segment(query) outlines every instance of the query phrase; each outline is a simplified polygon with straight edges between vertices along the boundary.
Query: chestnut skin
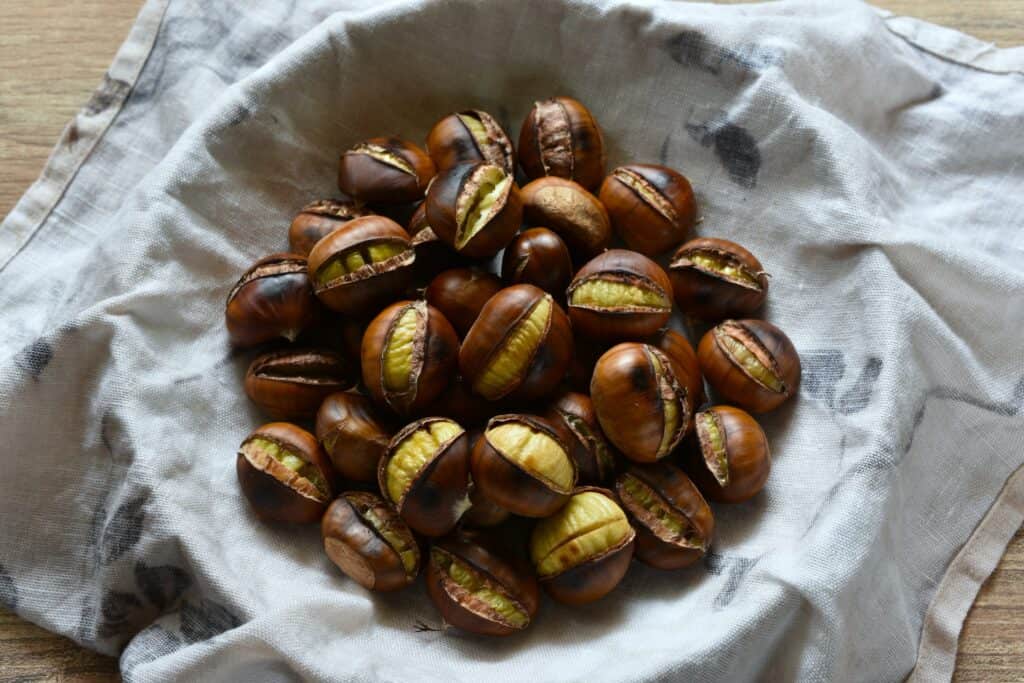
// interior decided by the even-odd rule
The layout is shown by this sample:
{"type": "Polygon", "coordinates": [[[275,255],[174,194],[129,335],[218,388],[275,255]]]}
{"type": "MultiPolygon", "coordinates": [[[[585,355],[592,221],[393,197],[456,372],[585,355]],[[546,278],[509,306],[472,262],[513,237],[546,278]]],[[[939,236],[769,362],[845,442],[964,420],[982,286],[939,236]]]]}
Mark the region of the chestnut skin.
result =
{"type": "Polygon", "coordinates": [[[412,414],[431,404],[445,389],[456,366],[459,343],[455,331],[442,313],[436,308],[422,301],[397,301],[377,315],[367,327],[363,337],[361,351],[363,382],[373,399],[402,415],[412,414]],[[404,389],[389,388],[387,384],[387,367],[385,363],[386,345],[391,344],[397,325],[407,313],[415,317],[416,330],[410,342],[408,384],[404,389]]]}
{"type": "Polygon", "coordinates": [[[341,156],[338,175],[338,187],[342,192],[362,203],[397,204],[421,200],[430,181],[435,175],[434,164],[422,149],[408,141],[395,137],[378,137],[355,145],[341,156]]]}
{"type": "Polygon", "coordinates": [[[429,224],[426,217],[426,202],[421,202],[412,216],[408,224],[407,230],[415,252],[414,270],[416,283],[424,283],[428,282],[439,273],[447,269],[466,264],[468,259],[456,252],[438,237],[429,224]]]}
{"type": "Polygon", "coordinates": [[[647,339],[647,343],[659,349],[675,361],[683,372],[685,378],[680,378],[681,383],[686,387],[688,395],[692,397],[694,407],[700,407],[705,401],[706,395],[701,371],[696,352],[686,337],[677,331],[669,329],[664,329],[647,339]]]}
{"type": "Polygon", "coordinates": [[[292,253],[307,256],[318,241],[346,223],[356,218],[372,214],[372,212],[350,200],[330,199],[322,199],[310,203],[299,212],[291,224],[289,230],[289,247],[292,253]]]}
{"type": "Polygon", "coordinates": [[[471,457],[472,480],[482,496],[500,507],[520,516],[536,518],[547,517],[559,509],[568,499],[576,482],[576,467],[562,434],[544,419],[535,416],[510,414],[496,416],[490,420],[485,431],[476,441],[471,457]],[[572,481],[563,489],[559,489],[552,481],[546,481],[516,462],[489,440],[488,435],[492,428],[511,423],[518,423],[532,430],[546,435],[557,443],[572,466],[572,481]]]}
{"type": "Polygon", "coordinates": [[[631,249],[647,256],[655,256],[679,245],[693,228],[697,219],[697,208],[692,188],[686,177],[674,170],[665,166],[645,164],[632,164],[616,168],[606,177],[599,191],[599,198],[608,210],[613,228],[631,249]]]}
{"type": "Polygon", "coordinates": [[[701,340],[697,353],[703,375],[723,399],[753,413],[763,413],[775,409],[798,392],[801,374],[800,359],[791,341],[778,327],[765,321],[749,319],[736,321],[727,320],[708,331],[701,340]],[[747,359],[754,357],[777,383],[773,388],[762,379],[758,379],[726,349],[724,337],[742,343],[747,359]]]}
{"type": "Polygon", "coordinates": [[[319,307],[307,271],[307,260],[299,254],[273,254],[259,260],[248,269],[233,287],[227,298],[225,310],[225,321],[231,344],[237,348],[247,348],[283,338],[291,342],[316,321],[319,307]]]}
{"type": "Polygon", "coordinates": [[[368,590],[387,592],[401,589],[412,583],[418,574],[421,558],[418,544],[411,531],[394,510],[381,498],[374,493],[351,491],[342,494],[330,504],[321,522],[321,535],[326,553],[335,565],[351,578],[368,590]],[[397,549],[384,534],[401,539],[402,545],[397,549]],[[403,560],[402,550],[412,559],[413,567],[409,568],[403,560]],[[383,529],[378,527],[374,520],[383,521],[383,529]]]}
{"type": "Polygon", "coordinates": [[[706,320],[718,320],[748,316],[758,310],[764,302],[768,291],[768,277],[758,259],[741,245],[723,239],[699,238],[682,245],[673,256],[669,266],[669,273],[679,309],[689,315],[706,320]],[[719,263],[719,267],[712,267],[715,261],[719,263]]]}
{"type": "Polygon", "coordinates": [[[572,278],[573,266],[568,248],[564,242],[555,232],[542,227],[528,229],[520,233],[504,250],[502,265],[502,279],[507,285],[522,284],[532,284],[551,294],[559,301],[564,301],[564,293],[572,278]]]}
{"type": "Polygon", "coordinates": [[[329,460],[313,435],[298,426],[289,423],[277,422],[263,425],[248,436],[241,445],[236,460],[236,472],[242,491],[256,515],[266,521],[297,523],[311,523],[319,520],[332,497],[331,482],[334,475],[329,460]],[[271,443],[304,462],[302,469],[309,468],[309,475],[320,481],[319,485],[255,447],[254,440],[263,440],[271,443]]]}
{"type": "Polygon", "coordinates": [[[590,190],[597,188],[604,176],[606,155],[602,132],[592,113],[578,100],[564,96],[536,102],[523,122],[519,139],[519,161],[526,175],[532,179],[548,176],[554,176],[574,181],[590,190]]]}
{"type": "MultiPolygon", "coordinates": [[[[445,391],[432,403],[423,409],[423,417],[432,416],[441,416],[450,418],[469,429],[484,425],[502,404],[485,401],[471,391],[470,387],[462,377],[453,377],[445,391]]],[[[471,445],[476,441],[471,439],[471,445]]]]}
{"type": "Polygon", "coordinates": [[[426,200],[426,217],[435,234],[458,253],[468,258],[482,260],[493,257],[512,240],[522,223],[523,205],[520,191],[512,176],[506,194],[495,202],[494,211],[479,230],[463,242],[459,241],[464,227],[460,222],[460,207],[472,203],[475,189],[488,174],[500,175],[504,179],[510,177],[498,166],[484,162],[458,164],[438,175],[428,190],[426,200]]]}
{"type": "Polygon", "coordinates": [[[355,384],[348,364],[341,355],[332,351],[320,349],[284,349],[263,354],[254,359],[247,370],[244,386],[246,395],[272,418],[279,420],[299,420],[314,417],[323,399],[332,393],[350,388],[355,384]]]}
{"type": "Polygon", "coordinates": [[[483,545],[473,542],[467,535],[455,535],[436,542],[432,547],[426,570],[426,583],[429,596],[445,622],[470,633],[492,636],[505,636],[522,631],[529,626],[539,607],[539,589],[536,578],[529,567],[501,556],[483,545]],[[510,601],[514,602],[526,620],[524,624],[514,624],[466,600],[466,591],[456,583],[445,568],[444,562],[457,561],[500,589],[510,601]]]}
{"type": "Polygon", "coordinates": [[[623,455],[636,462],[653,462],[669,455],[690,429],[694,408],[692,399],[680,379],[684,373],[670,357],[650,345],[628,342],[613,347],[600,358],[593,373],[590,395],[603,432],[623,455]]]}
{"type": "Polygon", "coordinates": [[[546,177],[535,180],[522,187],[523,216],[530,226],[544,226],[558,234],[577,258],[591,258],[606,249],[611,239],[612,229],[607,211],[598,199],[581,185],[572,181],[554,177],[546,177]]]}
{"type": "Polygon", "coordinates": [[[392,435],[392,427],[390,423],[378,416],[370,399],[351,391],[333,393],[324,399],[317,413],[315,430],[317,438],[328,455],[336,471],[345,479],[376,484],[379,464],[386,451],[392,435]]]}
{"type": "Polygon", "coordinates": [[[489,113],[479,110],[465,110],[445,116],[436,123],[428,134],[426,143],[428,152],[438,172],[443,172],[459,164],[482,161],[500,165],[507,174],[515,175],[516,160],[511,140],[499,123],[489,113]],[[478,133],[474,134],[472,127],[477,127],[478,133]]]}
{"type": "Polygon", "coordinates": [[[315,245],[309,256],[309,271],[317,297],[332,310],[354,316],[365,316],[376,312],[399,295],[412,280],[415,255],[408,235],[400,225],[385,217],[373,215],[355,219],[336,230],[315,245]],[[365,261],[364,251],[377,244],[389,244],[402,251],[387,259],[366,265],[350,273],[331,279],[322,279],[320,274],[342,255],[358,251],[365,261]]]}
{"type": "MultiPolygon", "coordinates": [[[[493,527],[503,523],[510,518],[511,513],[488,499],[480,491],[475,485],[470,488],[469,498],[471,506],[459,521],[465,527],[493,527]]],[[[481,434],[470,434],[470,443],[474,444],[478,442],[481,434]]]]}
{"type": "Polygon", "coordinates": [[[476,393],[480,393],[477,387],[477,380],[484,375],[494,354],[502,353],[508,337],[518,329],[518,325],[546,297],[551,301],[548,322],[519,373],[508,385],[485,397],[489,400],[507,398],[527,400],[549,395],[555,390],[567,371],[573,351],[573,340],[568,318],[550,295],[532,285],[516,285],[502,290],[487,302],[463,341],[459,355],[460,372],[476,393]]]}
{"type": "Polygon", "coordinates": [[[667,274],[652,260],[638,253],[626,250],[612,249],[601,254],[584,265],[577,273],[567,291],[569,315],[574,328],[584,336],[607,340],[635,340],[654,334],[668,322],[672,311],[672,288],[667,274]],[[624,303],[620,305],[610,302],[604,305],[592,305],[576,298],[581,293],[581,288],[598,281],[618,284],[643,290],[659,297],[662,303],[658,305],[648,305],[624,303]]]}
{"type": "Polygon", "coordinates": [[[404,521],[417,533],[431,537],[444,536],[452,530],[469,505],[468,497],[469,481],[469,443],[467,434],[464,429],[455,437],[445,442],[415,474],[409,485],[396,500],[390,494],[388,484],[388,465],[405,439],[418,430],[429,428],[430,423],[449,420],[434,417],[421,419],[409,424],[393,437],[378,469],[378,482],[384,498],[394,505],[404,521]]]}
{"type": "Polygon", "coordinates": [[[497,276],[475,268],[454,268],[439,273],[431,282],[426,290],[425,297],[429,303],[443,313],[460,337],[464,337],[476,320],[482,308],[492,296],[502,289],[502,282],[497,276]]]}
{"type": "Polygon", "coordinates": [[[763,430],[753,417],[741,409],[719,405],[700,412],[696,418],[698,442],[697,457],[693,469],[697,482],[704,494],[713,500],[724,503],[739,503],[749,500],[763,489],[771,469],[771,459],[769,446],[763,430]],[[717,463],[712,439],[706,426],[711,419],[715,422],[724,447],[724,469],[717,463]]]}
{"type": "Polygon", "coordinates": [[[714,534],[714,520],[712,511],[696,486],[681,469],[663,461],[645,465],[633,465],[616,480],[616,492],[637,533],[635,557],[642,562],[658,569],[679,569],[692,565],[704,556],[714,534]],[[658,516],[645,508],[630,492],[631,480],[647,487],[662,508],[684,520],[686,535],[682,537],[665,524],[658,516]]]}
{"type": "Polygon", "coordinates": [[[600,485],[609,481],[614,474],[615,463],[611,447],[601,430],[591,399],[588,395],[576,392],[566,392],[554,400],[545,411],[544,416],[551,424],[563,431],[563,437],[569,446],[571,455],[577,467],[579,483],[600,485]]]}

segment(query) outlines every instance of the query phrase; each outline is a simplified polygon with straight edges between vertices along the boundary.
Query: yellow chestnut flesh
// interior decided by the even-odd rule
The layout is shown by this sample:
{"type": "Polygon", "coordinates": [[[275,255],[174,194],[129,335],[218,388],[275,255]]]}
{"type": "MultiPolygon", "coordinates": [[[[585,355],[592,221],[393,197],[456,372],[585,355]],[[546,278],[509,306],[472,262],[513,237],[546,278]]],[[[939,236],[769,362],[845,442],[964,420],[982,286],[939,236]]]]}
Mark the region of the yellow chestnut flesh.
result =
{"type": "Polygon", "coordinates": [[[319,284],[324,285],[340,278],[356,273],[360,270],[388,260],[403,253],[408,250],[408,245],[397,242],[380,242],[375,244],[361,245],[345,251],[334,257],[318,270],[315,277],[319,284]]]}
{"type": "Polygon", "coordinates": [[[658,379],[659,387],[659,392],[663,399],[663,414],[664,420],[662,437],[658,451],[659,455],[667,453],[675,442],[675,438],[680,427],[681,399],[672,383],[668,381],[667,374],[659,353],[650,353],[649,355],[655,375],[658,379]]]}
{"type": "Polygon", "coordinates": [[[729,470],[724,435],[718,422],[711,411],[700,413],[697,418],[697,427],[702,443],[706,448],[704,455],[708,467],[720,485],[724,487],[729,484],[729,470]]]}
{"type": "Polygon", "coordinates": [[[415,169],[412,166],[405,158],[392,152],[386,147],[371,143],[361,143],[353,148],[349,153],[358,154],[364,154],[371,157],[377,161],[391,166],[411,175],[416,175],[415,169]]]}
{"type": "Polygon", "coordinates": [[[389,391],[400,393],[408,390],[410,381],[416,332],[419,324],[419,309],[415,306],[409,306],[394,325],[385,344],[382,363],[384,386],[389,391]]]}
{"type": "Polygon", "coordinates": [[[570,498],[569,502],[556,514],[540,521],[537,525],[531,538],[531,556],[539,575],[543,577],[556,575],[601,555],[623,543],[631,535],[631,528],[625,514],[617,504],[605,495],[592,491],[585,491],[570,498]]]}
{"type": "Polygon", "coordinates": [[[703,538],[690,523],[686,517],[672,509],[653,489],[636,477],[628,473],[623,476],[623,486],[631,499],[637,503],[650,514],[673,535],[674,540],[694,549],[705,550],[705,542],[703,538]]]}
{"type": "Polygon", "coordinates": [[[483,371],[474,383],[474,391],[490,400],[494,400],[502,396],[505,390],[519,379],[533,356],[548,326],[552,311],[552,299],[549,295],[539,299],[528,315],[515,325],[501,346],[494,354],[483,371]]]}
{"type": "Polygon", "coordinates": [[[477,117],[464,114],[457,114],[457,116],[473,137],[480,149],[485,149],[489,142],[489,136],[482,121],[477,117]]]}
{"type": "Polygon", "coordinates": [[[633,284],[618,281],[596,278],[580,284],[572,293],[570,304],[577,306],[584,306],[594,308],[608,308],[621,309],[625,307],[632,308],[651,308],[661,310],[669,309],[671,305],[663,293],[633,284]]]}
{"type": "Polygon", "coordinates": [[[769,367],[767,357],[761,358],[755,349],[750,348],[742,341],[731,335],[729,326],[723,325],[716,328],[715,333],[718,342],[729,356],[758,382],[770,390],[780,393],[785,389],[780,377],[769,367]]]}
{"type": "Polygon", "coordinates": [[[372,507],[361,514],[391,547],[398,553],[407,574],[414,574],[417,568],[418,554],[417,549],[406,541],[412,538],[394,531],[389,520],[379,515],[372,507]]]}
{"type": "Polygon", "coordinates": [[[393,502],[398,503],[411,486],[412,481],[437,453],[441,452],[442,446],[459,436],[464,430],[457,423],[445,420],[430,423],[426,428],[412,431],[398,446],[387,465],[386,478],[388,493],[393,502]]]}
{"type": "Polygon", "coordinates": [[[567,491],[572,488],[575,474],[569,456],[556,440],[546,433],[532,428],[527,423],[517,422],[508,422],[488,430],[486,437],[492,446],[523,469],[538,478],[549,483],[556,490],[567,491]]]}
{"type": "Polygon", "coordinates": [[[688,259],[700,269],[753,289],[760,290],[761,286],[755,274],[737,261],[716,253],[705,251],[697,251],[687,255],[688,259]]]}
{"type": "Polygon", "coordinates": [[[512,177],[504,173],[498,166],[484,165],[476,172],[468,182],[478,183],[475,191],[461,196],[456,209],[456,218],[458,229],[455,241],[456,249],[462,249],[491,219],[503,207],[513,181],[512,177]]]}
{"type": "Polygon", "coordinates": [[[328,490],[327,484],[318,468],[290,451],[283,446],[271,440],[257,437],[244,444],[241,449],[247,459],[260,469],[264,469],[284,483],[288,484],[300,492],[316,498],[326,498],[328,490]],[[277,468],[267,468],[263,466],[273,460],[295,475],[285,480],[279,475],[286,474],[277,468]]]}
{"type": "Polygon", "coordinates": [[[506,593],[501,586],[473,568],[442,549],[436,547],[431,550],[432,560],[456,586],[456,590],[459,595],[455,595],[461,605],[474,612],[484,612],[482,615],[517,628],[524,628],[529,622],[530,618],[526,610],[506,593]]]}

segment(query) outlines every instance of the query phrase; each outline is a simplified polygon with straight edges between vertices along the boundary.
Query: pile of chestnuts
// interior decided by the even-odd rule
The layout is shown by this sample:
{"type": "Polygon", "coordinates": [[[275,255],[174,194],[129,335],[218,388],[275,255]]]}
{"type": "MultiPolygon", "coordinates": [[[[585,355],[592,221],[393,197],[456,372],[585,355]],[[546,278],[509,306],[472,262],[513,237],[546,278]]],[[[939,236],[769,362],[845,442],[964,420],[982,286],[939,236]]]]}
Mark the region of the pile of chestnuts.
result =
{"type": "Polygon", "coordinates": [[[441,118],[427,135],[426,151],[401,138],[381,137],[360,142],[341,155],[337,185],[347,198],[319,200],[301,209],[288,230],[289,251],[261,258],[243,275],[227,296],[226,323],[232,345],[257,350],[245,377],[245,393],[272,421],[244,438],[236,458],[240,488],[257,516],[271,522],[320,523],[325,552],[343,573],[368,590],[391,591],[407,587],[421,574],[445,624],[476,633],[502,636],[526,629],[537,615],[541,586],[556,601],[578,605],[600,599],[620,582],[634,558],[657,569],[678,570],[699,561],[712,543],[715,518],[707,501],[740,504],[765,486],[771,462],[766,436],[752,415],[774,409],[798,392],[801,361],[786,334],[756,316],[770,284],[759,259],[736,243],[709,237],[690,239],[699,216],[691,184],[681,173],[663,166],[630,163],[607,172],[603,135],[592,113],[575,99],[560,97],[535,103],[522,126],[516,150],[499,122],[482,110],[461,111],[441,118]],[[684,335],[667,327],[674,310],[708,327],[695,350],[684,335]],[[614,235],[628,248],[610,248],[614,235]],[[705,380],[717,402],[706,401],[705,380]]]}

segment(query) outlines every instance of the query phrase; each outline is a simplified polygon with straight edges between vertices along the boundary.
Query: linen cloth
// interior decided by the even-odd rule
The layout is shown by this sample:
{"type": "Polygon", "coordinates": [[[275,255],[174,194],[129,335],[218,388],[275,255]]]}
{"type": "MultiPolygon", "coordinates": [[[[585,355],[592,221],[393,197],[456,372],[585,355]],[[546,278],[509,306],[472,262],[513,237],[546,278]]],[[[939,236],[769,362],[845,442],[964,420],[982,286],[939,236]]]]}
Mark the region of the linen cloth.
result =
{"type": "Polygon", "coordinates": [[[126,681],[445,680],[806,680],[876,681],[949,678],[963,614],[1024,516],[1024,356],[1019,335],[1024,326],[1024,53],[994,49],[952,31],[881,13],[859,2],[789,2],[742,6],[584,0],[214,1],[150,0],[96,95],[66,130],[46,170],[0,228],[0,429],[5,447],[0,490],[0,599],[18,614],[101,652],[117,654],[126,681]],[[635,563],[620,588],[599,603],[572,609],[547,601],[529,632],[503,641],[413,630],[415,621],[438,622],[421,584],[395,595],[370,595],[338,572],[322,552],[317,529],[260,524],[249,512],[234,477],[234,454],[242,438],[263,420],[240,390],[248,355],[230,352],[222,320],[225,295],[249,262],[284,246],[289,219],[306,201],[334,194],[338,153],[359,139],[392,132],[420,141],[437,117],[472,106],[494,112],[514,135],[532,100],[560,94],[576,96],[591,108],[604,128],[612,165],[631,161],[667,163],[693,180],[704,220],[698,232],[740,241],[774,274],[765,315],[789,333],[804,361],[800,398],[763,420],[775,461],[765,492],[743,506],[715,506],[718,535],[702,568],[662,573],[635,563]]]}

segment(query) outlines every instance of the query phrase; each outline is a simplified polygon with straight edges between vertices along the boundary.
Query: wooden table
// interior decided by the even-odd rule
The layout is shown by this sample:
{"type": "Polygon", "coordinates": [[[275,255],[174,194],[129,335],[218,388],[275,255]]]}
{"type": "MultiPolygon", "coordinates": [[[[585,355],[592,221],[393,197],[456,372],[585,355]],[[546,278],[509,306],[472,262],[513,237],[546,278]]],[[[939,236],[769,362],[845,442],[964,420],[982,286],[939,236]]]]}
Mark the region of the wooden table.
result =
{"type": "MultiPolygon", "coordinates": [[[[134,20],[143,0],[9,0],[0,3],[0,215],[5,215],[38,174],[65,124],[90,96],[134,20]]],[[[1024,533],[1018,533],[1002,563],[982,590],[961,635],[956,681],[1024,681],[1024,533]]],[[[0,681],[117,681],[117,661],[85,650],[68,640],[42,630],[0,609],[0,681]]],[[[1024,44],[1024,0],[879,0],[875,3],[898,13],[912,15],[962,30],[1003,46],[1024,44]]]]}

